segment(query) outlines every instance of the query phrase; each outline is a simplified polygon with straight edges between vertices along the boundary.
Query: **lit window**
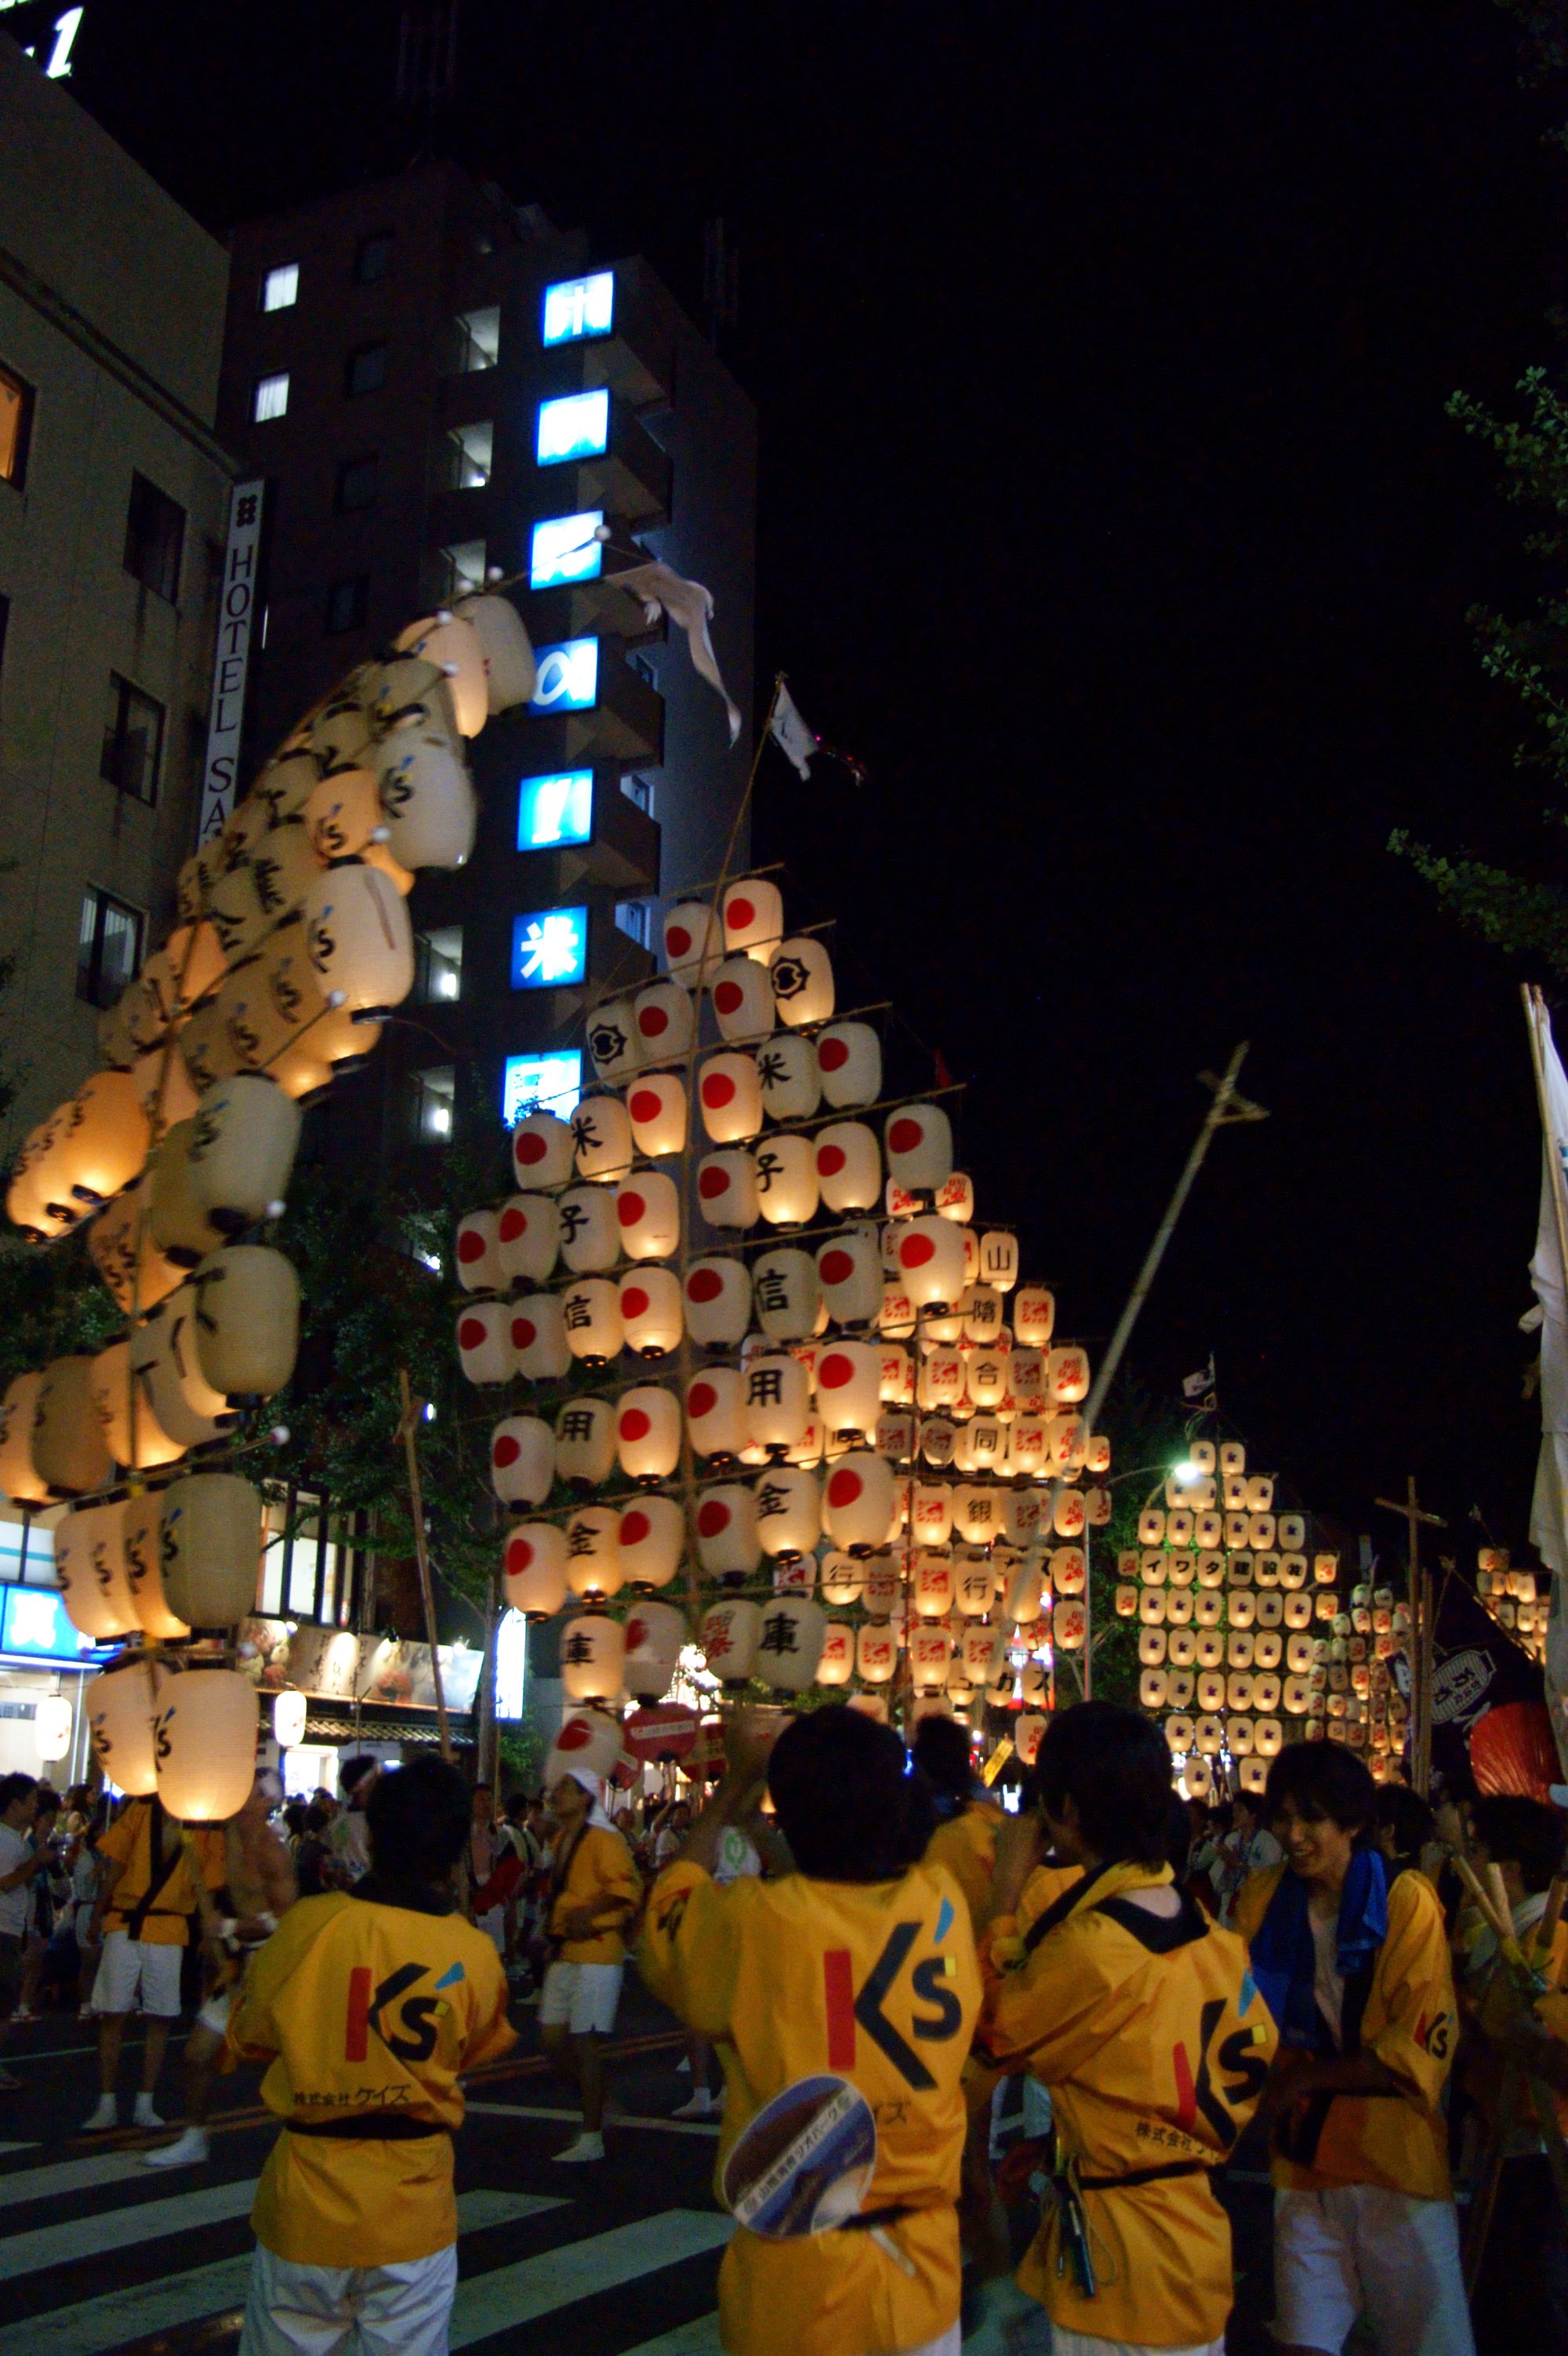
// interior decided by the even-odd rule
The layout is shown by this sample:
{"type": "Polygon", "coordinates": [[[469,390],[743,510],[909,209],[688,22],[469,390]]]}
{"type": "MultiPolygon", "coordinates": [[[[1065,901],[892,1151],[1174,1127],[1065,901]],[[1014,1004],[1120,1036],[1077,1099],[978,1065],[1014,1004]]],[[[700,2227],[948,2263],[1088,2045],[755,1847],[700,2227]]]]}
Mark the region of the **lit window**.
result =
{"type": "Polygon", "coordinates": [[[124,792],[151,806],[156,804],[165,714],[163,706],[116,673],[111,672],[107,710],[101,755],[100,776],[124,792]]]}
{"type": "Polygon", "coordinates": [[[623,776],[620,782],[620,791],[639,809],[651,817],[654,806],[654,789],[651,780],[640,775],[632,774],[623,776]]]}
{"type": "Polygon", "coordinates": [[[430,1067],[412,1075],[417,1135],[423,1142],[442,1144],[451,1141],[455,1120],[455,1066],[430,1067]]]}
{"type": "Polygon", "coordinates": [[[435,603],[446,605],[464,597],[479,594],[485,587],[487,565],[487,542],[479,539],[452,545],[438,552],[436,560],[438,583],[435,603]]]}
{"type": "Polygon", "coordinates": [[[383,341],[360,347],[350,354],[346,367],[345,384],[347,395],[353,397],[381,388],[385,384],[387,374],[388,347],[383,341]]]}
{"type": "Polygon", "coordinates": [[[553,284],[544,289],[542,339],[546,348],[609,332],[613,320],[615,283],[612,272],[603,272],[581,278],[553,284]]]}
{"type": "Polygon", "coordinates": [[[564,584],[599,578],[602,573],[604,543],[598,536],[604,522],[603,510],[594,510],[539,521],[532,529],[530,586],[537,591],[564,584]]]}
{"type": "Polygon", "coordinates": [[[31,388],[8,369],[0,367],[0,480],[21,489],[25,479],[34,397],[31,388]]]}
{"type": "Polygon", "coordinates": [[[463,933],[460,926],[434,928],[416,936],[416,998],[426,1002],[453,1002],[460,997],[463,954],[463,933]]]}
{"type": "Polygon", "coordinates": [[[530,711],[539,715],[593,708],[596,699],[599,639],[593,637],[540,648],[536,650],[537,680],[535,693],[529,706],[530,711]]]}
{"type": "Polygon", "coordinates": [[[536,462],[542,466],[604,453],[607,445],[609,421],[609,397],[607,390],[601,389],[542,402],[537,414],[536,462]]]}
{"type": "Polygon", "coordinates": [[[493,424],[487,421],[454,429],[444,436],[437,454],[437,487],[455,489],[484,487],[489,481],[493,462],[493,424]]]}
{"type": "Polygon", "coordinates": [[[645,900],[617,904],[615,911],[615,921],[618,930],[645,948],[650,945],[650,904],[645,900]]]}
{"type": "Polygon", "coordinates": [[[582,1055],[576,1050],[508,1056],[503,1066],[502,1119],[509,1128],[532,1110],[544,1110],[566,1119],[576,1106],[581,1092],[582,1055]]]}
{"type": "Polygon", "coordinates": [[[144,585],[172,605],[177,600],[180,575],[186,512],[140,473],[133,474],[123,566],[144,585]]]}
{"type": "Polygon", "coordinates": [[[455,316],[451,324],[449,373],[467,373],[489,369],[498,365],[500,317],[499,306],[489,306],[455,316]]]}
{"type": "Polygon", "coordinates": [[[586,973],[588,917],[586,907],[578,905],[516,916],[513,925],[511,985],[516,990],[565,986],[580,982],[586,973]]]}
{"type": "Polygon", "coordinates": [[[288,371],[276,371],[261,376],[255,380],[252,396],[252,418],[254,422],[267,422],[285,415],[288,408],[290,376],[288,371]]]}
{"type": "Polygon", "coordinates": [[[294,262],[270,268],[264,274],[262,281],[261,309],[264,312],[272,312],[294,306],[298,301],[299,264],[294,262]]]}
{"type": "Polygon", "coordinates": [[[629,658],[630,669],[650,687],[657,687],[657,677],[653,663],[642,653],[633,653],[629,658]]]}
{"type": "Polygon", "coordinates": [[[525,778],[520,786],[517,843],[520,851],[587,842],[592,837],[593,811],[593,771],[582,771],[525,778]]]}
{"type": "Polygon", "coordinates": [[[88,887],[82,900],[79,933],[77,994],[98,1007],[113,1005],[139,967],[144,918],[139,911],[97,887],[88,887]]]}

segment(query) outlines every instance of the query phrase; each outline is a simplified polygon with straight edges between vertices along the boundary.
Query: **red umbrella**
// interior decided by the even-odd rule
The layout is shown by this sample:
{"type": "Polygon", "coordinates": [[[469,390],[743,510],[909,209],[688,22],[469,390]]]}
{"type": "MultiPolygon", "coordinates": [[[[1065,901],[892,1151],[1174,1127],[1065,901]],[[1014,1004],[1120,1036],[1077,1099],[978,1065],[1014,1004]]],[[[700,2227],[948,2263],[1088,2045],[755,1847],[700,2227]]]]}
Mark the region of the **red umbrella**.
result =
{"type": "Polygon", "coordinates": [[[1540,1703],[1517,1701],[1492,1708],[1477,1720],[1469,1736],[1470,1762],[1478,1789],[1484,1794],[1513,1794],[1549,1802],[1551,1785],[1563,1777],[1547,1708],[1540,1703]]]}

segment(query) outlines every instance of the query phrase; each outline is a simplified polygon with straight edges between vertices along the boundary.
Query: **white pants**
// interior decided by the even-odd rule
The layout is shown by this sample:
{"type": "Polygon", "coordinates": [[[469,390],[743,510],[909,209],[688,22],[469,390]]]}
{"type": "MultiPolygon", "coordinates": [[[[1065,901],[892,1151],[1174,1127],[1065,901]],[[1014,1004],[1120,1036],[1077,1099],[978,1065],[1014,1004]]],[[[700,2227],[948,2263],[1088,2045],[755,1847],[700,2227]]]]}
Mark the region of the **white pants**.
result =
{"type": "Polygon", "coordinates": [[[131,1940],[124,1927],[109,1931],[104,1937],[91,1998],[92,2008],[97,2014],[125,2015],[131,2011],[139,1993],[142,2012],[150,2017],[172,2019],[179,2016],[181,1971],[185,1950],[183,1945],[159,1945],[131,1940]]]}
{"type": "Polygon", "coordinates": [[[1274,2208],[1275,2339],[1337,2355],[1361,2314],[1367,2317],[1381,2356],[1474,2356],[1474,2342],[1464,2287],[1455,2210],[1452,2201],[1423,2199],[1369,2185],[1354,2185],[1320,2191],[1276,2190],[1274,2208]]]}
{"type": "Polygon", "coordinates": [[[447,2356],[449,2323],[457,2275],[456,2244],[418,2260],[367,2268],[337,2268],[289,2263],[258,2244],[253,2257],[239,2356],[333,2356],[344,2350],[351,2356],[447,2356]]]}
{"type": "Polygon", "coordinates": [[[1045,2308],[1035,2305],[1027,2314],[1004,2329],[1006,2344],[1015,2356],[1225,2356],[1225,2336],[1207,2343],[1156,2347],[1150,2344],[1116,2341],[1053,2325],[1045,2308]]]}
{"type": "Polygon", "coordinates": [[[536,2019],[541,2027],[565,2027],[571,2035],[579,2036],[596,2031],[608,2037],[613,2031],[624,1971],[623,1965],[579,1964],[557,1961],[548,1965],[536,2019]]]}

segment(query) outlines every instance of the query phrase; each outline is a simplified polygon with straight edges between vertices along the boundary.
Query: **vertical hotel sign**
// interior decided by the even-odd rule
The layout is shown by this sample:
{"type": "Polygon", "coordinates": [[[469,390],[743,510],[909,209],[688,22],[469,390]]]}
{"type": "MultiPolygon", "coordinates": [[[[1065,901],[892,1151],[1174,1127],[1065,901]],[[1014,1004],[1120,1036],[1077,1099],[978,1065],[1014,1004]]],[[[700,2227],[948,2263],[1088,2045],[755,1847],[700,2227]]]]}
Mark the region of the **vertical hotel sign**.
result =
{"type": "Polygon", "coordinates": [[[202,787],[199,842],[202,846],[221,833],[233,809],[252,626],[256,605],[257,573],[264,484],[257,478],[234,487],[224,559],[209,734],[202,787]]]}

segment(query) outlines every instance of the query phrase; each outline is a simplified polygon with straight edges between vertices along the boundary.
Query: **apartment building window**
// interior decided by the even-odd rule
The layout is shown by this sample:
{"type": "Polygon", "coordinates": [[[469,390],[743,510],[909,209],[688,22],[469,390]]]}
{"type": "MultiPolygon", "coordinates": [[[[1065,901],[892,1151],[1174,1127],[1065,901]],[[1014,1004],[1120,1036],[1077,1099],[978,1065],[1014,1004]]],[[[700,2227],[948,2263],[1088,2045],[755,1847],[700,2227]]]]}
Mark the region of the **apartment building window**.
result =
{"type": "Polygon", "coordinates": [[[336,507],[340,513],[365,509],[372,506],[377,497],[379,461],[375,453],[343,463],[339,467],[337,475],[336,507]]]}
{"type": "Polygon", "coordinates": [[[121,675],[111,671],[101,757],[101,777],[149,807],[156,806],[165,719],[164,707],[121,675]]]}
{"type": "Polygon", "coordinates": [[[84,894],[80,921],[77,994],[97,1007],[113,1004],[140,966],[144,919],[142,913],[106,892],[90,885],[84,894]]]}
{"type": "Polygon", "coordinates": [[[33,389],[9,369],[0,365],[0,478],[20,490],[25,483],[34,400],[33,389]]]}
{"type": "Polygon", "coordinates": [[[428,1067],[410,1076],[413,1119],[415,1134],[422,1142],[446,1144],[453,1135],[455,1103],[455,1066],[428,1067]]]}
{"type": "Polygon", "coordinates": [[[479,594],[484,589],[487,566],[487,542],[481,539],[454,544],[432,552],[429,567],[432,601],[446,605],[464,597],[479,594]]]}
{"type": "Polygon", "coordinates": [[[426,1003],[452,1002],[460,997],[463,957],[463,933],[460,926],[447,926],[419,933],[415,938],[416,966],[415,997],[426,1003]]]}
{"type": "Polygon", "coordinates": [[[261,284],[261,310],[268,313],[294,306],[297,303],[300,270],[296,261],[272,267],[263,273],[261,284]]]}
{"type": "Polygon", "coordinates": [[[650,903],[644,901],[634,901],[616,905],[615,920],[618,929],[646,949],[650,945],[651,925],[650,903]]]}
{"type": "Polygon", "coordinates": [[[446,373],[470,373],[495,368],[499,361],[500,318],[499,306],[489,306],[456,316],[449,324],[446,373]]]}
{"type": "Polygon", "coordinates": [[[657,679],[653,664],[647,657],[639,653],[632,653],[629,658],[630,668],[650,687],[657,687],[657,679]]]}
{"type": "Polygon", "coordinates": [[[482,487],[488,485],[493,466],[494,425],[487,422],[458,427],[442,435],[436,446],[432,488],[435,490],[482,487]]]}
{"type": "Polygon", "coordinates": [[[252,391],[252,421],[259,423],[277,419],[286,414],[289,403],[290,374],[285,370],[264,373],[255,380],[252,391]]]}
{"type": "Polygon", "coordinates": [[[632,774],[623,776],[620,782],[620,790],[639,809],[652,817],[654,805],[654,789],[651,780],[640,775],[632,774]]]}
{"type": "Polygon", "coordinates": [[[348,396],[353,397],[381,389],[386,383],[388,364],[388,347],[385,342],[375,342],[360,347],[349,355],[345,376],[345,390],[348,396]]]}
{"type": "Polygon", "coordinates": [[[363,626],[367,615],[370,575],[362,573],[335,581],[328,592],[326,628],[328,634],[339,634],[363,626]]]}
{"type": "Polygon", "coordinates": [[[358,284],[376,283],[389,276],[392,267],[394,232],[389,230],[369,234],[359,241],[353,273],[358,284]]]}
{"type": "Polygon", "coordinates": [[[186,519],[184,509],[139,473],[133,473],[123,566],[145,586],[171,605],[177,600],[186,519]]]}

